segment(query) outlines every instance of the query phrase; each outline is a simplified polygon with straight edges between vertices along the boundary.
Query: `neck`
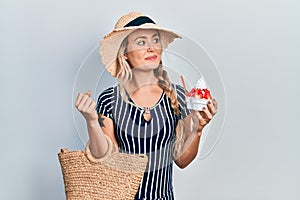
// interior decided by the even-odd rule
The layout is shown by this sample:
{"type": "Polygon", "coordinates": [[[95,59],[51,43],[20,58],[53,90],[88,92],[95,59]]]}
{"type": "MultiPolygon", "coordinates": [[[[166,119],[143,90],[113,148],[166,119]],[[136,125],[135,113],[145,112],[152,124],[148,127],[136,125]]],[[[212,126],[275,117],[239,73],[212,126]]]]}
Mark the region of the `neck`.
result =
{"type": "Polygon", "coordinates": [[[140,89],[144,90],[148,90],[152,88],[154,84],[156,87],[158,81],[154,74],[154,71],[152,70],[150,71],[134,71],[132,74],[132,80],[128,83],[127,88],[126,88],[129,94],[133,94],[137,89],[140,90],[140,89]]]}

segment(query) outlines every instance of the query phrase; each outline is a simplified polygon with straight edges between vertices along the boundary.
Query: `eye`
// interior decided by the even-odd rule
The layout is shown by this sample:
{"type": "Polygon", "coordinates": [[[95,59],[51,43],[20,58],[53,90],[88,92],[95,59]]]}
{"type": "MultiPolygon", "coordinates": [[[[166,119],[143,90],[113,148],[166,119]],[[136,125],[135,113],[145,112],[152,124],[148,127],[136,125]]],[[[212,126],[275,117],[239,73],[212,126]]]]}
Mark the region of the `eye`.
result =
{"type": "Polygon", "coordinates": [[[156,38],[152,41],[155,43],[159,43],[159,38],[156,38]]]}
{"type": "Polygon", "coordinates": [[[141,41],[137,42],[138,45],[141,46],[145,45],[145,41],[141,41]]]}

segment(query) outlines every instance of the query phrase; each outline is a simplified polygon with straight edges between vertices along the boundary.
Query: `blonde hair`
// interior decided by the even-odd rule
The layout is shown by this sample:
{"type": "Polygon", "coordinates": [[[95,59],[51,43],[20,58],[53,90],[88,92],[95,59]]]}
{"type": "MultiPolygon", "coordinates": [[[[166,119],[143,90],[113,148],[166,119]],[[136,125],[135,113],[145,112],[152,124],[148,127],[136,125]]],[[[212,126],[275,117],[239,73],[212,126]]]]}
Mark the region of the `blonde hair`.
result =
{"type": "MultiPolygon", "coordinates": [[[[158,68],[154,69],[154,74],[158,80],[158,84],[164,91],[170,100],[171,104],[171,106],[173,109],[177,117],[180,117],[181,113],[180,114],[179,106],[176,93],[168,77],[168,74],[166,70],[163,70],[162,65],[163,67],[162,63],[160,63],[158,68]]],[[[179,119],[176,127],[175,134],[175,139],[173,145],[173,156],[175,159],[178,158],[179,154],[181,153],[184,141],[183,128],[183,120],[179,119]]]]}
{"type": "Polygon", "coordinates": [[[117,67],[116,72],[117,72],[116,76],[120,87],[120,93],[122,98],[126,101],[128,101],[127,95],[126,94],[125,87],[127,84],[132,78],[132,72],[131,68],[129,64],[125,58],[125,55],[127,51],[128,39],[128,35],[123,41],[118,52],[118,55],[116,61],[117,67]]]}
{"type": "MultiPolygon", "coordinates": [[[[116,76],[119,84],[121,97],[126,101],[128,101],[128,96],[127,98],[125,87],[132,78],[132,71],[130,65],[125,58],[125,55],[127,51],[128,39],[128,35],[123,41],[118,52],[117,61],[117,74],[116,76]]],[[[167,96],[170,100],[172,109],[174,110],[176,117],[180,118],[180,111],[176,93],[169,79],[167,71],[163,69],[162,61],[159,65],[154,71],[154,75],[158,80],[158,84],[164,91],[167,96]]],[[[184,128],[183,120],[179,119],[176,127],[175,134],[175,139],[173,143],[173,156],[176,160],[182,151],[184,141],[183,126],[184,128]]]]}

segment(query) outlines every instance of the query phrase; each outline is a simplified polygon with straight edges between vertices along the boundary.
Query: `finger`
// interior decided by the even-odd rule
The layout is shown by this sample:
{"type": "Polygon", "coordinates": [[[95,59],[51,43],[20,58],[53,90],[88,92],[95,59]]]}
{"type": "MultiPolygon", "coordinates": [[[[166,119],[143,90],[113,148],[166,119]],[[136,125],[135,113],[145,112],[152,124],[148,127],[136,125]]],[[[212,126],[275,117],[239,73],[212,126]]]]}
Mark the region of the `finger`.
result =
{"type": "Polygon", "coordinates": [[[78,110],[83,111],[84,108],[86,103],[89,98],[88,96],[84,94],[78,106],[78,110]]]}
{"type": "Polygon", "coordinates": [[[198,127],[200,123],[200,125],[201,125],[205,123],[207,119],[205,117],[206,115],[202,112],[204,111],[195,111],[194,115],[192,116],[193,118],[193,123],[197,125],[198,127]]]}
{"type": "Polygon", "coordinates": [[[207,105],[207,106],[209,110],[211,114],[212,113],[213,116],[216,112],[216,108],[214,106],[212,101],[209,101],[207,105]]]}
{"type": "Polygon", "coordinates": [[[211,112],[207,109],[209,108],[204,107],[202,110],[204,114],[205,112],[205,117],[203,118],[206,118],[210,120],[211,120],[213,116],[212,117],[212,113],[209,113],[211,112]]]}
{"type": "Polygon", "coordinates": [[[208,119],[206,115],[203,111],[198,111],[199,115],[201,115],[201,118],[206,119],[208,119]]]}
{"type": "Polygon", "coordinates": [[[91,90],[88,90],[85,94],[89,97],[91,97],[91,90]]]}
{"type": "Polygon", "coordinates": [[[82,109],[83,109],[84,112],[89,112],[91,110],[90,107],[93,103],[94,102],[92,98],[90,98],[87,94],[84,96],[87,96],[87,98],[84,104],[82,109]]]}
{"type": "Polygon", "coordinates": [[[206,107],[207,106],[203,107],[201,111],[198,111],[202,118],[208,121],[209,119],[207,115],[204,111],[206,111],[204,110],[208,108],[206,107]]]}
{"type": "Polygon", "coordinates": [[[214,99],[212,99],[213,106],[214,106],[217,111],[218,109],[218,104],[216,100],[214,99]]]}
{"type": "Polygon", "coordinates": [[[77,109],[82,99],[83,95],[83,93],[78,93],[77,98],[75,102],[75,106],[77,109]]]}
{"type": "Polygon", "coordinates": [[[92,112],[95,111],[96,107],[96,102],[95,101],[91,101],[91,102],[87,110],[88,112],[92,112]]]}
{"type": "Polygon", "coordinates": [[[206,114],[202,111],[196,111],[194,112],[193,113],[192,118],[194,123],[199,123],[201,120],[201,124],[205,121],[206,121],[210,120],[208,119],[206,114]]]}
{"type": "Polygon", "coordinates": [[[87,96],[86,94],[87,98],[84,104],[83,105],[82,109],[85,113],[87,111],[89,107],[92,102],[92,100],[89,96],[88,98],[88,94],[87,96]]]}

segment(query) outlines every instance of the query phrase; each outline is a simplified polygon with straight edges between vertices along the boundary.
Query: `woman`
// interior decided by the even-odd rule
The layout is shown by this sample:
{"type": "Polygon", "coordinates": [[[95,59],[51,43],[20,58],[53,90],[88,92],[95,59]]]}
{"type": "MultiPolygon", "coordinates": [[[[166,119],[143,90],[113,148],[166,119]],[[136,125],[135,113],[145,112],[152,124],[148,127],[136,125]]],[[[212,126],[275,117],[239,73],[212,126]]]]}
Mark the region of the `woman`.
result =
{"type": "Polygon", "coordinates": [[[109,143],[107,137],[122,151],[130,153],[147,154],[149,159],[148,165],[135,199],[164,199],[169,200],[174,199],[172,181],[173,161],[181,168],[185,168],[196,157],[203,128],[208,124],[217,111],[217,104],[215,100],[210,101],[202,111],[189,111],[185,104],[185,92],[182,87],[171,83],[161,61],[162,50],[167,48],[168,44],[180,36],[173,32],[156,25],[151,19],[141,13],[133,12],[122,16],[115,25],[115,29],[102,39],[100,49],[102,60],[107,69],[118,81],[118,86],[107,88],[99,97],[97,103],[90,98],[91,93],[79,93],[75,105],[86,119],[90,142],[89,147],[93,156],[99,158],[103,157],[107,151],[109,143]]]}

